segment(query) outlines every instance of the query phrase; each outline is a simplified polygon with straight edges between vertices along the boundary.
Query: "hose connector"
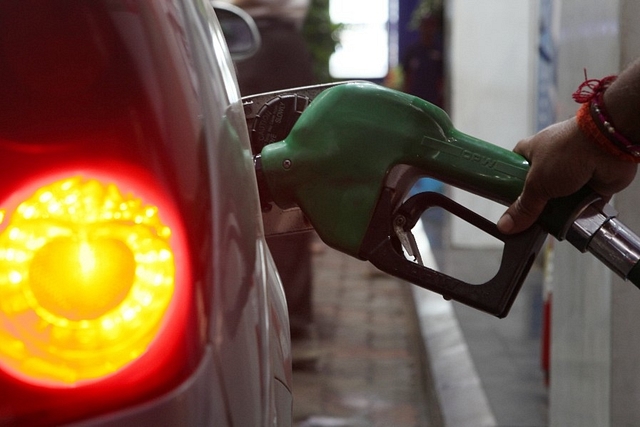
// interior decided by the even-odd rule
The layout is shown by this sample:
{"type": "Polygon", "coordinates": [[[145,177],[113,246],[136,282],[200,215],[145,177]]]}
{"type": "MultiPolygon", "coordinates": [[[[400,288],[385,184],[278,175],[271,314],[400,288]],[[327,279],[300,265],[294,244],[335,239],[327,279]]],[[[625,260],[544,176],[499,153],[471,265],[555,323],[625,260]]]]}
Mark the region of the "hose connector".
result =
{"type": "Polygon", "coordinates": [[[582,252],[589,251],[608,267],[625,280],[630,279],[630,273],[640,260],[640,238],[632,231],[616,218],[617,213],[611,205],[604,203],[593,203],[586,208],[573,223],[566,236],[567,240],[574,246],[582,252]]]}

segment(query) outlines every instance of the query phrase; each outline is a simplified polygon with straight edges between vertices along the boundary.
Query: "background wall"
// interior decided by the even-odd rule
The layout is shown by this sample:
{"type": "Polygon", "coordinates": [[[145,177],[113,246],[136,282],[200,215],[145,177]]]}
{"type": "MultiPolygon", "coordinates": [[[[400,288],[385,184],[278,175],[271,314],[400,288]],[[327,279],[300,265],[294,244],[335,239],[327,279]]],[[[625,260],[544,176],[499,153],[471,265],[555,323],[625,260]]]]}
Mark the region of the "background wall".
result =
{"type": "MultiPolygon", "coordinates": [[[[637,314],[640,309],[640,293],[637,288],[615,277],[613,280],[612,315],[612,364],[615,368],[612,373],[613,398],[611,402],[611,426],[640,425],[640,355],[640,334],[637,327],[637,314]]],[[[640,16],[640,3],[636,0],[623,0],[620,4],[620,63],[622,68],[640,56],[640,29],[637,24],[640,16]]],[[[637,211],[640,204],[640,179],[636,179],[634,183],[617,197],[615,204],[624,223],[637,232],[640,232],[640,216],[637,211]]]]}
{"type": "MultiPolygon", "coordinates": [[[[556,244],[555,249],[553,289],[551,381],[550,400],[550,426],[580,425],[585,426],[607,426],[611,417],[610,402],[612,395],[610,384],[611,350],[611,275],[592,256],[583,256],[568,244],[556,244]]],[[[558,53],[557,62],[558,90],[557,119],[565,119],[574,115],[578,107],[570,96],[584,79],[584,68],[590,77],[599,77],[616,73],[619,65],[617,0],[555,0],[555,12],[558,23],[555,29],[558,53]]]]}
{"type": "MultiPolygon", "coordinates": [[[[580,254],[566,242],[555,245],[553,282],[550,411],[550,426],[640,426],[640,340],[640,334],[635,326],[635,316],[640,306],[640,294],[635,287],[618,279],[591,256],[580,254]]],[[[640,55],[640,39],[636,25],[640,10],[640,3],[635,0],[553,0],[554,28],[553,32],[556,48],[557,101],[556,106],[557,119],[565,119],[574,115],[578,107],[570,96],[584,79],[584,68],[592,79],[615,73],[640,55]]],[[[616,197],[614,202],[624,223],[636,230],[640,230],[637,208],[640,204],[640,187],[637,183],[616,197]]]]}
{"type": "MultiPolygon", "coordinates": [[[[449,0],[447,4],[447,15],[449,23],[449,71],[451,95],[450,115],[456,128],[468,134],[511,150],[518,140],[530,134],[533,129],[533,79],[535,70],[534,63],[534,26],[535,0],[449,0]]],[[[497,246],[498,242],[461,220],[454,220],[451,225],[452,245],[470,247],[497,246]]],[[[454,199],[484,216],[496,221],[504,210],[503,206],[473,196],[455,188],[452,193],[454,199]]]]}

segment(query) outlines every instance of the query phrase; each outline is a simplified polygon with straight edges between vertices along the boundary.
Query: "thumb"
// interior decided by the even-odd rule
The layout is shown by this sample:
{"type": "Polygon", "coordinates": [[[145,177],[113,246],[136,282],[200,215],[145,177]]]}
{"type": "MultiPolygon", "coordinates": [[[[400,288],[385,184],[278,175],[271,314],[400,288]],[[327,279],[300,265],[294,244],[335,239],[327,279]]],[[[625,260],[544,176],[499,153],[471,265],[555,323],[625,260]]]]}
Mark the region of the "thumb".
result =
{"type": "Polygon", "coordinates": [[[543,210],[548,200],[541,198],[535,198],[532,196],[527,196],[523,193],[505,212],[496,224],[499,231],[505,234],[514,234],[525,230],[534,224],[543,210]]]}

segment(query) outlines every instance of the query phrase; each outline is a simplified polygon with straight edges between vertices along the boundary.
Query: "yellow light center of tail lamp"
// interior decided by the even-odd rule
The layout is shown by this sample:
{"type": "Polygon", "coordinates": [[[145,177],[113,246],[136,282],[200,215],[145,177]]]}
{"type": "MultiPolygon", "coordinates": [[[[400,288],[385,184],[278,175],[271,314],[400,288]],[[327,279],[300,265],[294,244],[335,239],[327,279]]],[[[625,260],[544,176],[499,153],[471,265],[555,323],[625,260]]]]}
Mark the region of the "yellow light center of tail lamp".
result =
{"type": "Polygon", "coordinates": [[[45,185],[24,200],[13,210],[0,210],[0,271],[0,367],[30,382],[51,386],[65,386],[94,381],[113,374],[143,354],[157,334],[174,292],[175,273],[174,258],[170,243],[171,231],[160,219],[157,206],[144,203],[138,194],[124,194],[116,185],[82,177],[74,177],[45,185]]]}
{"type": "Polygon", "coordinates": [[[31,291],[41,307],[54,315],[74,321],[99,318],[120,305],[130,291],[135,276],[135,262],[133,254],[126,244],[118,240],[106,239],[76,241],[70,238],[57,238],[46,244],[35,253],[29,270],[31,291]]]}

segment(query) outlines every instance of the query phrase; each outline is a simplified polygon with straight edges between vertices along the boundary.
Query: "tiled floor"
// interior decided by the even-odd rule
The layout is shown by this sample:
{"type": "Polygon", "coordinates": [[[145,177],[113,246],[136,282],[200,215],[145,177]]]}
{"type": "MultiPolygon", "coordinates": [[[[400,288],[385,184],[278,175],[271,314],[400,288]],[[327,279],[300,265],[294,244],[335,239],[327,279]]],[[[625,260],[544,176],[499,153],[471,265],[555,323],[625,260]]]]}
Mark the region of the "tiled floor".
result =
{"type": "Polygon", "coordinates": [[[370,264],[352,258],[325,247],[315,258],[316,280],[314,284],[315,310],[321,356],[314,369],[294,370],[294,420],[297,427],[374,427],[410,427],[437,426],[433,420],[438,418],[437,407],[430,407],[431,400],[426,385],[430,382],[424,378],[420,338],[409,285],[377,272],[370,264]]]}

